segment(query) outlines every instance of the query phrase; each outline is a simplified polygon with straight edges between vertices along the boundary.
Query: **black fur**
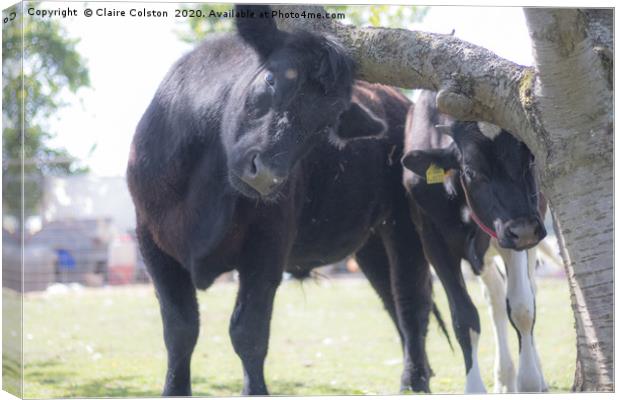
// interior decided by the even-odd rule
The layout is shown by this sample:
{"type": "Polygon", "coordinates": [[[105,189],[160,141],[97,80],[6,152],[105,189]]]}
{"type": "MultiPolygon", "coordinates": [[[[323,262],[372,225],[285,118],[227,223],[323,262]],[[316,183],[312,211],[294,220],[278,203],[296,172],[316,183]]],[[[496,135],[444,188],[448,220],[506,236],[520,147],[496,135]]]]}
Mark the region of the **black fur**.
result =
{"type": "Polygon", "coordinates": [[[267,58],[273,51],[281,46],[286,37],[277,28],[275,21],[270,15],[271,11],[270,7],[265,5],[235,5],[236,23],[238,33],[243,40],[254,48],[259,56],[263,59],[267,58]]]}
{"type": "MultiPolygon", "coordinates": [[[[383,301],[401,336],[406,361],[401,381],[402,388],[429,392],[429,368],[424,345],[431,305],[431,283],[429,267],[413,224],[409,219],[400,163],[405,117],[411,102],[391,88],[353,81],[352,61],[328,38],[302,32],[288,33],[276,31],[271,23],[249,19],[237,19],[240,34],[214,35],[174,65],[138,125],[133,142],[126,176],[136,208],[139,242],[160,301],[169,364],[164,395],[191,395],[189,365],[198,330],[195,288],[207,289],[221,273],[235,269],[239,272],[239,291],[230,324],[232,345],[242,361],[244,374],[243,394],[268,394],[262,367],[267,351],[273,299],[284,270],[303,277],[314,267],[334,262],[356,252],[359,263],[383,301]],[[347,132],[345,140],[363,136],[382,135],[374,140],[354,140],[341,151],[329,143],[329,134],[338,136],[340,129],[347,132]],[[264,179],[249,185],[247,176],[259,170],[278,183],[273,185],[264,179]],[[347,118],[347,112],[363,113],[365,118],[347,118]],[[382,120],[382,124],[364,124],[368,120],[382,120]]],[[[254,12],[268,7],[254,6],[254,12]]]]}
{"type": "Polygon", "coordinates": [[[435,302],[433,302],[432,307],[432,312],[436,319],[438,323],[440,329],[446,338],[448,342],[449,346],[452,351],[454,350],[449,334],[448,334],[446,326],[442,316],[435,302]]]}

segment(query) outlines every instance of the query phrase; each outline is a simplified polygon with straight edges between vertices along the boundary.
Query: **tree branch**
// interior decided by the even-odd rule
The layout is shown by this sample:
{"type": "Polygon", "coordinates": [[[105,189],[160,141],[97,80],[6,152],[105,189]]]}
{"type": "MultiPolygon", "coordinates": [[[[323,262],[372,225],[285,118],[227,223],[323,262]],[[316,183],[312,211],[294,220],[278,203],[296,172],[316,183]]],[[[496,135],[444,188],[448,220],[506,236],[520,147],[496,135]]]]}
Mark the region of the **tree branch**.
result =
{"type": "MultiPolygon", "coordinates": [[[[481,120],[491,122],[511,132],[525,142],[535,154],[537,150],[542,151],[526,115],[527,110],[531,103],[534,69],[510,62],[481,47],[461,40],[450,35],[386,28],[361,28],[345,25],[329,19],[278,18],[277,23],[281,29],[290,31],[300,29],[322,32],[336,37],[358,64],[358,78],[373,82],[378,82],[404,88],[433,90],[438,92],[437,103],[440,110],[461,120],[481,120]]],[[[284,13],[291,12],[305,12],[323,13],[324,8],[316,6],[273,6],[274,10],[284,13]]]]}
{"type": "Polygon", "coordinates": [[[614,41],[613,30],[613,9],[583,9],[582,11],[588,21],[587,25],[588,33],[593,44],[595,52],[598,54],[602,65],[607,74],[607,83],[610,90],[613,90],[614,41]]]}
{"type": "MultiPolygon", "coordinates": [[[[550,155],[549,164],[556,164],[554,173],[571,173],[576,164],[583,162],[583,157],[613,157],[612,148],[608,147],[613,130],[613,92],[608,80],[608,72],[595,48],[588,25],[588,18],[598,14],[594,13],[590,17],[579,9],[563,9],[533,8],[524,10],[532,43],[535,62],[537,68],[534,89],[536,95],[534,110],[530,116],[538,119],[540,124],[544,125],[544,134],[548,136],[546,140],[554,142],[562,142],[564,148],[570,145],[572,155],[570,164],[558,153],[550,155]],[[603,149],[594,154],[592,149],[603,149]]],[[[604,40],[605,35],[601,32],[593,41],[604,40]]],[[[557,147],[549,144],[549,148],[557,147]]]]}

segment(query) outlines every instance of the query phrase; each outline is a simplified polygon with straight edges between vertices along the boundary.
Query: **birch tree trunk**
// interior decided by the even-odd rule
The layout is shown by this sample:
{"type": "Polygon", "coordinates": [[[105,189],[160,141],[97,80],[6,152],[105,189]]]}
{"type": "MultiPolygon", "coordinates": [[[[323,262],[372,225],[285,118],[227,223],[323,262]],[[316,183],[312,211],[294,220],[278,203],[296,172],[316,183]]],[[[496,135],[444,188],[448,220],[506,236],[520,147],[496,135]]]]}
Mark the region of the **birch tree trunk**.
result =
{"type": "MultiPolygon", "coordinates": [[[[436,90],[439,109],[462,120],[481,120],[494,123],[509,131],[526,143],[536,158],[542,191],[549,202],[569,283],[577,333],[577,357],[574,391],[613,391],[613,107],[613,10],[533,9],[524,10],[533,45],[534,67],[524,67],[500,58],[487,50],[447,35],[383,28],[358,28],[323,19],[278,19],[281,29],[305,29],[327,33],[336,37],[357,62],[359,78],[406,88],[421,88],[436,90]]],[[[273,6],[283,12],[323,12],[321,7],[294,6],[273,6]]]]}
{"type": "MultiPolygon", "coordinates": [[[[549,201],[569,282],[577,332],[577,365],[573,389],[581,391],[613,390],[613,203],[613,110],[612,83],[609,69],[613,47],[597,48],[596,41],[603,46],[606,38],[589,38],[589,13],[574,10],[527,9],[526,16],[532,42],[537,75],[533,90],[535,98],[531,114],[546,132],[547,161],[542,173],[543,190],[549,201]]],[[[605,26],[592,27],[598,31],[605,26]]]]}

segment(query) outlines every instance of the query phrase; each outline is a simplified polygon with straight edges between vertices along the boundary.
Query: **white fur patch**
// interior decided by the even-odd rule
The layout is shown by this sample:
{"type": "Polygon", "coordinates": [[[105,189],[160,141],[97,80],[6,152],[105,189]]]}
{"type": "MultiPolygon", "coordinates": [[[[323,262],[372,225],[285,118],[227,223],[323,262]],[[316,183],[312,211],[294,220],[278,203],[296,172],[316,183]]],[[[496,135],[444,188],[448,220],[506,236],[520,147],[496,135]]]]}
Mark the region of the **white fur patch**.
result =
{"type": "Polygon", "coordinates": [[[466,380],[465,393],[486,393],[486,389],[482,380],[479,368],[477,356],[479,335],[472,329],[470,329],[470,339],[471,349],[472,365],[466,376],[466,380]]]}
{"type": "Polygon", "coordinates": [[[334,129],[330,129],[329,133],[328,138],[329,143],[331,144],[340,150],[341,150],[345,147],[346,143],[346,141],[339,137],[336,133],[334,129]]]}
{"type": "Polygon", "coordinates": [[[451,197],[455,197],[457,194],[457,192],[452,180],[449,175],[445,176],[443,184],[447,194],[451,197]]]}
{"type": "Polygon", "coordinates": [[[498,248],[506,266],[507,276],[507,299],[510,305],[510,316],[514,327],[521,335],[521,347],[519,355],[519,363],[517,375],[517,390],[527,392],[540,392],[546,389],[546,385],[532,334],[535,321],[535,296],[532,281],[534,277],[530,275],[528,261],[529,257],[534,255],[535,251],[517,251],[498,248]]]}
{"type": "Polygon", "coordinates": [[[469,223],[471,219],[471,214],[470,210],[467,206],[463,206],[461,210],[461,218],[462,222],[467,223],[469,223]]]}
{"type": "Polygon", "coordinates": [[[486,122],[480,121],[477,123],[479,129],[483,135],[491,140],[493,140],[500,134],[501,130],[501,128],[493,124],[486,122]]]}
{"type": "Polygon", "coordinates": [[[508,319],[506,307],[506,294],[505,283],[499,270],[499,265],[503,265],[503,261],[499,255],[493,255],[496,251],[492,245],[486,252],[484,258],[484,267],[479,277],[480,281],[483,285],[485,297],[489,307],[489,313],[492,318],[495,335],[495,344],[496,346],[494,368],[494,393],[501,393],[512,392],[516,391],[516,377],[514,365],[510,353],[507,328],[508,324],[508,319]]]}
{"type": "Polygon", "coordinates": [[[274,137],[277,138],[281,136],[283,132],[285,132],[288,127],[290,126],[290,122],[288,112],[284,112],[277,120],[276,122],[275,131],[274,137]]]}

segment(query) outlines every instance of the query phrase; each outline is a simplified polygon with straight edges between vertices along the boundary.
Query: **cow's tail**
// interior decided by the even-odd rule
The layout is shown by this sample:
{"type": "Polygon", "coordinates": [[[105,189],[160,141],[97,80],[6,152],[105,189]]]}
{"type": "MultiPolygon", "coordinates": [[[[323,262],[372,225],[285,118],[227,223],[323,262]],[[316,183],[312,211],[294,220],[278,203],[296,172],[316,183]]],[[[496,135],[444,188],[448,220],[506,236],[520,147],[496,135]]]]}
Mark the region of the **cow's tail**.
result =
{"type": "Polygon", "coordinates": [[[450,347],[451,351],[454,352],[454,349],[444,321],[438,308],[435,302],[433,300],[432,305],[432,313],[436,319],[440,329],[446,338],[450,347]]]}

